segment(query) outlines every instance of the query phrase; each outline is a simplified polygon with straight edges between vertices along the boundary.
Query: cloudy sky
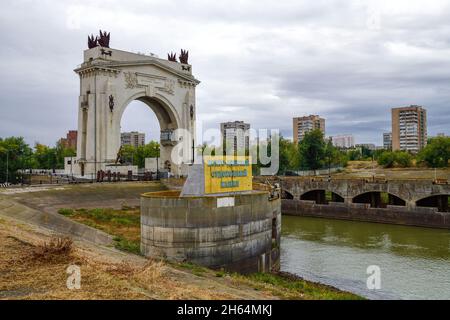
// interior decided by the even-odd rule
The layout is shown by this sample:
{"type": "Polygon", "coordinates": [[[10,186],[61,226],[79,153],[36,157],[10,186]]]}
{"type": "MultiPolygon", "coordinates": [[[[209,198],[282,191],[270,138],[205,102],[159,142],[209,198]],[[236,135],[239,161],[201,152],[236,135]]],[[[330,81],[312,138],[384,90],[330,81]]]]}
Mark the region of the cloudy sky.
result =
{"type": "MultiPolygon", "coordinates": [[[[382,143],[382,133],[390,129],[390,107],[417,104],[427,107],[429,134],[450,133],[450,1],[432,0],[388,0],[366,1],[362,0],[268,1],[201,1],[137,0],[83,1],[17,0],[2,3],[0,14],[0,136],[24,136],[29,143],[39,142],[53,144],[70,129],[76,129],[79,80],[73,70],[82,60],[88,34],[97,33],[99,28],[111,31],[111,47],[135,52],[154,53],[164,58],[169,51],[186,48],[196,77],[203,82],[197,88],[197,112],[203,128],[218,127],[219,122],[244,119],[255,128],[279,128],[285,137],[292,137],[292,117],[317,113],[326,118],[327,135],[353,133],[358,143],[382,143]]],[[[155,138],[159,129],[154,115],[142,105],[136,102],[126,110],[122,124],[124,130],[143,130],[155,138]]]]}

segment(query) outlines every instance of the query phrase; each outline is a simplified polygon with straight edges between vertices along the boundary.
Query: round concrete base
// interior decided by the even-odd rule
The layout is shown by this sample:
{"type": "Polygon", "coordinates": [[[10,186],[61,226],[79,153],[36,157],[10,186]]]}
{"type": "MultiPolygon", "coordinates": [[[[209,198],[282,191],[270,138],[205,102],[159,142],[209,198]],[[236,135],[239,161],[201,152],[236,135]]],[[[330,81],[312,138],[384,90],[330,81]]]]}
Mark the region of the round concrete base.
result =
{"type": "Polygon", "coordinates": [[[279,255],[281,224],[281,199],[269,200],[268,192],[261,192],[257,191],[245,194],[239,194],[224,196],[180,197],[178,191],[166,191],[164,192],[146,193],[141,196],[141,251],[145,256],[162,258],[179,262],[186,261],[212,268],[221,268],[242,273],[263,272],[279,268],[279,255]]]}

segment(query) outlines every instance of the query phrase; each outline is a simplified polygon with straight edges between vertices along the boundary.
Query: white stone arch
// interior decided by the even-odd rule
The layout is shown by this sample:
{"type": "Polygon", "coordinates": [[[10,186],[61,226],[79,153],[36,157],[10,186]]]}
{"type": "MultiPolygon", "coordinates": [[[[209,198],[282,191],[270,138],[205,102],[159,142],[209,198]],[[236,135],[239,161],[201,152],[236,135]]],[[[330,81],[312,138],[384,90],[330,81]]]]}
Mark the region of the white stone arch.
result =
{"type": "Polygon", "coordinates": [[[175,162],[179,165],[173,167],[172,174],[185,174],[188,169],[180,167],[191,163],[191,159],[187,159],[188,151],[181,161],[172,159],[171,152],[180,142],[185,150],[190,150],[195,143],[195,113],[196,109],[195,96],[195,87],[200,82],[193,77],[190,65],[158,58],[153,55],[138,54],[109,48],[95,47],[84,52],[84,63],[74,71],[80,75],[80,87],[77,156],[78,168],[74,168],[75,174],[91,175],[114,164],[120,147],[120,126],[124,111],[132,101],[137,100],[145,103],[155,114],[158,119],[162,132],[161,137],[161,161],[175,162]],[[179,132],[189,135],[193,139],[186,139],[179,132]]]}

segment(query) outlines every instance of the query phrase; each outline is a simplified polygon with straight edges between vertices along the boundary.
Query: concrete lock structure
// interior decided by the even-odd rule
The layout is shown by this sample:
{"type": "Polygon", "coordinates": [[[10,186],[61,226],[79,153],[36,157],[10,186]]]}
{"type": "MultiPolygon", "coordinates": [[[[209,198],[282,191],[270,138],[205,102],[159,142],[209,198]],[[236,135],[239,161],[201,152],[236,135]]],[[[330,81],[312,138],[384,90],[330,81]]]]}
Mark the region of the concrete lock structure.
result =
{"type": "Polygon", "coordinates": [[[141,196],[141,252],[146,256],[163,258],[178,262],[187,261],[207,267],[239,272],[243,273],[262,272],[279,269],[279,257],[281,222],[281,202],[280,198],[271,199],[268,192],[256,191],[234,195],[220,196],[180,197],[180,191],[165,191],[167,192],[146,193],[141,196]]]}
{"type": "Polygon", "coordinates": [[[80,77],[80,89],[78,119],[78,130],[77,157],[71,170],[73,174],[82,176],[95,174],[100,170],[108,171],[108,166],[115,163],[120,149],[120,122],[125,109],[134,100],[142,101],[154,111],[159,121],[161,132],[161,160],[164,166],[161,170],[169,171],[175,175],[180,174],[184,167],[193,161],[191,152],[195,137],[196,104],[195,99],[195,89],[199,82],[192,74],[192,66],[187,63],[187,58],[181,62],[165,60],[152,55],[139,54],[110,48],[94,43],[92,48],[84,51],[84,62],[74,70],[80,77]],[[178,143],[183,143],[184,155],[177,154],[178,159],[172,159],[171,152],[178,143]],[[175,129],[183,129],[190,134],[185,136],[175,129]]]}

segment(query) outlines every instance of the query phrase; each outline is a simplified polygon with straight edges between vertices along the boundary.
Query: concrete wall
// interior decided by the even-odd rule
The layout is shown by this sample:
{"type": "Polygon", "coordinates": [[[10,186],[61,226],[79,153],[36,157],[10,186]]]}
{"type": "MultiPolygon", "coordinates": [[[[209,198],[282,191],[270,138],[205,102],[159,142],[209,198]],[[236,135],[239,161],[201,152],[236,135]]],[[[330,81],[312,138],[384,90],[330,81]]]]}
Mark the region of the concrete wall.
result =
{"type": "Polygon", "coordinates": [[[347,220],[349,220],[373,222],[415,226],[439,228],[446,229],[450,229],[450,213],[444,213],[438,212],[437,208],[431,208],[419,207],[409,208],[402,206],[387,206],[387,208],[372,208],[367,204],[345,203],[330,203],[327,205],[317,205],[314,201],[294,200],[282,200],[282,210],[283,214],[297,216],[304,216],[347,220]]]}
{"type": "MultiPolygon", "coordinates": [[[[212,268],[222,268],[243,273],[264,272],[273,269],[279,269],[279,253],[281,226],[281,199],[268,201],[268,193],[262,192],[256,192],[231,196],[234,200],[234,206],[218,207],[218,197],[179,197],[179,192],[173,191],[168,192],[148,193],[141,196],[141,250],[144,256],[165,258],[174,261],[187,261],[212,268]],[[273,238],[272,230],[273,224],[276,231],[273,238]]],[[[219,204],[224,201],[219,200],[219,204]]]]}

